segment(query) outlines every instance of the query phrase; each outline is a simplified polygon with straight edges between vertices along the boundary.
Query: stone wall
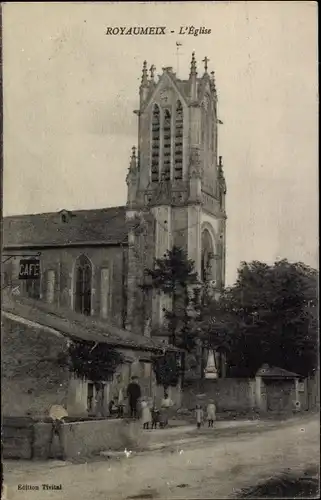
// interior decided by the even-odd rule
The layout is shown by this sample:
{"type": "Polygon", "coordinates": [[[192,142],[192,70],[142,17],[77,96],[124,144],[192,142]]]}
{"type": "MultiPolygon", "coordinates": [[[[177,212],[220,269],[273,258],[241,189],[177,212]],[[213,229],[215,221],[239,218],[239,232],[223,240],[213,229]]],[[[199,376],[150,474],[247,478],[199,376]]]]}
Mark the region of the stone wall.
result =
{"type": "Polygon", "coordinates": [[[42,415],[54,404],[66,405],[69,383],[69,371],[59,367],[56,360],[58,354],[66,350],[66,340],[63,336],[46,334],[40,329],[33,328],[27,325],[18,323],[3,316],[2,321],[2,415],[7,416],[25,416],[29,414],[33,416],[42,415]]]}
{"type": "MultiPolygon", "coordinates": [[[[143,448],[145,443],[141,422],[137,421],[131,421],[124,419],[105,419],[101,420],[97,420],[67,423],[63,424],[63,437],[66,459],[75,459],[99,454],[100,451],[115,450],[123,451],[126,447],[129,450],[143,448]]],[[[51,428],[51,424],[45,423],[35,423],[34,455],[35,459],[44,459],[48,458],[49,452],[49,443],[51,428]]],[[[59,445],[54,441],[52,450],[53,454],[59,452],[59,445]]]]}
{"type": "Polygon", "coordinates": [[[3,448],[2,450],[4,458],[21,459],[29,459],[33,458],[34,426],[31,418],[17,417],[10,418],[4,417],[2,423],[2,440],[3,448]]]}
{"type": "Polygon", "coordinates": [[[132,229],[129,233],[128,256],[127,293],[127,311],[126,324],[128,329],[140,334],[144,334],[147,320],[149,319],[152,307],[152,298],[151,293],[143,292],[141,287],[145,282],[145,269],[153,267],[155,252],[155,223],[154,219],[150,217],[146,217],[141,213],[137,213],[137,220],[140,219],[140,226],[136,230],[132,229]]]}
{"type": "Polygon", "coordinates": [[[226,379],[210,380],[204,380],[200,390],[198,383],[193,384],[184,390],[182,398],[182,408],[193,409],[195,405],[200,403],[206,405],[209,399],[213,399],[219,412],[230,410],[235,410],[244,411],[249,410],[255,407],[255,381],[251,379],[240,379],[224,378],[226,379]]]}
{"type": "Polygon", "coordinates": [[[314,375],[306,380],[307,399],[307,403],[308,409],[313,410],[319,410],[320,408],[320,372],[319,367],[318,369],[314,375]]]}

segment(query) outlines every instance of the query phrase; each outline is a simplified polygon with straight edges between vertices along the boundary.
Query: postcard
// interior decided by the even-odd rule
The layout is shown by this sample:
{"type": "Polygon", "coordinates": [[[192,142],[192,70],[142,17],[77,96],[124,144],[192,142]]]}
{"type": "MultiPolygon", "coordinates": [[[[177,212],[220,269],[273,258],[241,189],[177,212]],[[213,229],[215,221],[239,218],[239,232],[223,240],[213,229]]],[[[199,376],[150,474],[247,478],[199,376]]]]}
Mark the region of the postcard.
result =
{"type": "Polygon", "coordinates": [[[318,104],[317,3],[308,1],[88,2],[2,2],[3,182],[1,272],[2,350],[3,500],[184,499],[319,497],[320,396],[318,342],[318,104]]]}

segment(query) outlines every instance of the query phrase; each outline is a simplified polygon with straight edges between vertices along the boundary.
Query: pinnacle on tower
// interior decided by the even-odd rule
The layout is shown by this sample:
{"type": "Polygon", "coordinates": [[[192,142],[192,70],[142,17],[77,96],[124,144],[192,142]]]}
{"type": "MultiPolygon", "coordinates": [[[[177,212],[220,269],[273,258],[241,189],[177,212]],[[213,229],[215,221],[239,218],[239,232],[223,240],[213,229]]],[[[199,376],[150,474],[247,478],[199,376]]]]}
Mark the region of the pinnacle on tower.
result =
{"type": "Polygon", "coordinates": [[[141,85],[144,86],[148,85],[148,74],[147,65],[147,61],[145,60],[143,64],[142,74],[141,85]]]}
{"type": "Polygon", "coordinates": [[[216,87],[215,76],[215,72],[213,71],[209,74],[211,74],[210,83],[211,88],[213,91],[216,96],[216,87]]]}
{"type": "Polygon", "coordinates": [[[134,165],[132,166],[136,166],[136,148],[134,145],[132,148],[131,162],[131,166],[134,165]]]}
{"type": "Polygon", "coordinates": [[[130,159],[129,173],[130,172],[132,174],[136,173],[137,167],[137,166],[136,147],[134,145],[132,148],[132,153],[130,159]]]}
{"type": "Polygon", "coordinates": [[[218,174],[219,178],[224,179],[223,165],[222,156],[219,156],[218,170],[218,174]]]}
{"type": "Polygon", "coordinates": [[[137,172],[137,163],[136,152],[136,148],[134,145],[132,148],[132,153],[130,157],[130,163],[126,180],[128,186],[134,182],[135,182],[135,180],[137,172]]]}
{"type": "Polygon", "coordinates": [[[193,52],[192,55],[191,66],[190,73],[190,77],[198,75],[197,74],[196,61],[195,56],[195,52],[193,52]]]}

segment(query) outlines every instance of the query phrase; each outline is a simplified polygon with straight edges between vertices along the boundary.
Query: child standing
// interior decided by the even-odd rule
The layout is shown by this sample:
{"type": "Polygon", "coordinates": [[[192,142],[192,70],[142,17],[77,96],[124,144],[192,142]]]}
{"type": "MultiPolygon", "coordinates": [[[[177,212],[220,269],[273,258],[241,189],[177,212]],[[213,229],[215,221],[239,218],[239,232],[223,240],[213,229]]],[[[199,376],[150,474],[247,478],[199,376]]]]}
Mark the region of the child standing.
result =
{"type": "Polygon", "coordinates": [[[216,407],[213,400],[210,399],[207,408],[207,413],[208,427],[213,427],[214,421],[215,419],[216,421],[216,407]]]}
{"type": "Polygon", "coordinates": [[[203,411],[200,405],[196,405],[196,411],[195,409],[196,417],[197,428],[200,428],[203,420],[203,411]]]}
{"type": "Polygon", "coordinates": [[[160,413],[156,405],[156,401],[154,399],[151,411],[152,424],[151,427],[153,429],[157,429],[157,424],[159,423],[160,419],[160,413]]]}
{"type": "Polygon", "coordinates": [[[147,402],[146,401],[142,401],[141,404],[142,416],[143,428],[145,429],[149,429],[149,425],[151,421],[151,412],[147,402]]]}

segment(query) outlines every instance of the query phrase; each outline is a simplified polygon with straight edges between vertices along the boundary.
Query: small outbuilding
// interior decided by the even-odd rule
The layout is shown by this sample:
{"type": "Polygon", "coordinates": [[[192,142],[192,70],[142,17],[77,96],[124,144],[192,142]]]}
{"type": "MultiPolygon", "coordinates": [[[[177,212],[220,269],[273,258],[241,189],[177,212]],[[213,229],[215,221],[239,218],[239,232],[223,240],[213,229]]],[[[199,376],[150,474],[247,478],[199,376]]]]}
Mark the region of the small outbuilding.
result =
{"type": "Polygon", "coordinates": [[[298,410],[301,408],[300,397],[300,387],[302,376],[298,374],[278,367],[270,366],[268,364],[264,364],[256,373],[256,399],[257,405],[261,411],[274,412],[286,412],[294,410],[298,410]]]}

